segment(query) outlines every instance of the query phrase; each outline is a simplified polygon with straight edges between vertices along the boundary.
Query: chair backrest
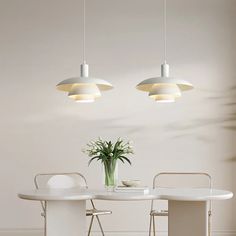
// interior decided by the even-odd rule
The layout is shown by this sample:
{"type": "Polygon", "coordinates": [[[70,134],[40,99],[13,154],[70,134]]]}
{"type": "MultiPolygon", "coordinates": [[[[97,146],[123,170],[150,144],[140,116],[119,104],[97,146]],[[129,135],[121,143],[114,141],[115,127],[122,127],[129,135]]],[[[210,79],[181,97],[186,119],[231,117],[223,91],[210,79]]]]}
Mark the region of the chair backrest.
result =
{"type": "MultiPolygon", "coordinates": [[[[87,182],[85,178],[82,174],[75,172],[72,172],[68,173],[45,173],[37,174],[34,178],[34,182],[36,189],[47,188],[53,189],[72,188],[77,187],[84,188],[88,188],[87,182]]],[[[45,216],[46,212],[46,203],[43,201],[41,201],[41,206],[45,216]]]]}
{"type": "MultiPolygon", "coordinates": [[[[192,177],[204,177],[207,182],[207,188],[212,188],[212,180],[211,176],[207,173],[203,172],[161,172],[154,176],[153,181],[153,188],[156,188],[161,187],[160,178],[165,176],[170,177],[175,177],[175,181],[174,182],[172,178],[171,181],[172,183],[177,181],[176,176],[187,177],[189,182],[191,176],[192,177]]],[[[175,187],[177,186],[172,186],[175,187]]],[[[191,187],[193,187],[192,185],[191,187]]]]}
{"type": "Polygon", "coordinates": [[[37,174],[34,179],[35,186],[37,189],[44,188],[74,188],[76,187],[87,188],[87,182],[85,178],[82,174],[75,172],[72,172],[68,173],[49,173],[37,174]]]}
{"type": "Polygon", "coordinates": [[[72,188],[77,187],[77,184],[74,178],[71,177],[66,175],[56,175],[52,176],[48,181],[47,184],[46,184],[48,188],[57,188],[55,189],[62,188],[72,188]]]}

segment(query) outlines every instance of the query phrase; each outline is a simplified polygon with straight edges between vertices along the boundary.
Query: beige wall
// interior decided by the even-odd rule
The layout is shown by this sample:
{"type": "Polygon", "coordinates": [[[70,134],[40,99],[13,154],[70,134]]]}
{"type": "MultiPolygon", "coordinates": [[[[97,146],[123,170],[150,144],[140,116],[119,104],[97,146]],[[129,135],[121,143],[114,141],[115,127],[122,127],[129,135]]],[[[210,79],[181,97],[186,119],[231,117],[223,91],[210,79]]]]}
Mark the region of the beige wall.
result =
{"type": "MultiPolygon", "coordinates": [[[[236,84],[235,79],[236,43],[235,31],[236,0],[168,0],[168,60],[171,65],[171,75],[191,81],[196,86],[195,90],[185,93],[176,104],[159,105],[149,99],[146,94],[135,90],[135,85],[142,80],[158,74],[163,52],[162,41],[162,1],[150,0],[88,0],[88,43],[88,61],[91,67],[91,74],[109,80],[115,87],[114,91],[103,93],[103,97],[94,104],[82,105],[72,102],[62,93],[55,90],[55,85],[61,80],[79,74],[79,65],[82,61],[81,50],[81,0],[0,0],[0,94],[1,120],[0,125],[1,135],[0,148],[1,152],[0,179],[1,192],[0,197],[0,229],[32,229],[42,227],[39,204],[20,200],[15,196],[18,191],[33,187],[33,175],[39,172],[58,171],[80,171],[86,176],[91,187],[97,188],[102,186],[101,169],[97,163],[87,167],[87,157],[80,152],[86,142],[99,136],[109,139],[121,137],[133,140],[135,149],[132,167],[119,165],[120,178],[138,178],[149,185],[154,174],[161,171],[207,171],[214,177],[214,187],[236,191],[235,176],[236,84]]],[[[105,229],[111,231],[142,232],[147,230],[149,202],[120,203],[116,202],[98,202],[98,206],[113,209],[113,215],[103,219],[105,229]]],[[[213,224],[214,232],[236,232],[235,223],[236,202],[232,200],[223,202],[215,202],[213,224]]],[[[158,226],[161,231],[166,231],[166,220],[161,220],[158,226]]]]}

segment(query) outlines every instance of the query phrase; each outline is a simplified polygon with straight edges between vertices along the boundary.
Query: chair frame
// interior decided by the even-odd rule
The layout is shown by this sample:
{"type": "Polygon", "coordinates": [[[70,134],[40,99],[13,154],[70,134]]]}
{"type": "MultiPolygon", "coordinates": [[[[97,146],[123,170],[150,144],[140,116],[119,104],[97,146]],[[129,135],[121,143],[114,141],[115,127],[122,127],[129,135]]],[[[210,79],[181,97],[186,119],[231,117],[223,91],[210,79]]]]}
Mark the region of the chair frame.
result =
{"type": "MultiPolygon", "coordinates": [[[[62,173],[42,173],[35,175],[34,180],[34,182],[36,189],[39,189],[38,178],[42,177],[43,176],[47,176],[52,177],[58,175],[74,175],[79,177],[83,180],[85,184],[85,188],[88,189],[88,186],[86,178],[80,173],[78,172],[64,172],[62,173]]],[[[102,227],[102,225],[98,215],[93,215],[92,214],[90,223],[89,225],[88,236],[90,236],[93,223],[94,217],[96,217],[97,221],[101,231],[102,235],[105,236],[104,231],[102,227]]],[[[47,202],[45,201],[40,201],[43,212],[41,214],[42,217],[44,217],[44,236],[48,235],[47,234],[46,227],[46,217],[47,202]]],[[[90,200],[92,207],[93,210],[97,210],[95,206],[94,202],[92,199],[90,200]]]]}
{"type": "MultiPolygon", "coordinates": [[[[158,188],[157,182],[159,177],[161,176],[168,175],[192,175],[192,176],[196,175],[200,176],[204,176],[208,178],[208,182],[209,189],[212,189],[212,177],[208,173],[202,172],[161,172],[157,174],[156,174],[153,179],[153,189],[154,189],[158,188]]],[[[151,203],[150,218],[149,231],[149,236],[151,236],[152,232],[152,227],[153,229],[153,235],[155,236],[156,234],[155,217],[156,216],[151,214],[151,213],[154,209],[154,200],[152,200],[151,203]]],[[[212,201],[209,201],[208,221],[208,236],[211,236],[211,225],[212,207],[212,201]]],[[[165,212],[168,214],[168,210],[166,211],[162,211],[165,212]]]]}

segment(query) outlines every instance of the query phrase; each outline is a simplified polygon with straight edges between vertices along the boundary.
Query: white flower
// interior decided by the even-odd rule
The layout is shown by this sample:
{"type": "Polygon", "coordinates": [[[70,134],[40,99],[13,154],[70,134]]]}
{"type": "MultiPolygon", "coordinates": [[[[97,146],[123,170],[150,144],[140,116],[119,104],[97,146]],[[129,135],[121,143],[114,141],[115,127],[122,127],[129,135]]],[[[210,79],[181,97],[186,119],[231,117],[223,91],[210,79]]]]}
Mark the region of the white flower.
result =
{"type": "Polygon", "coordinates": [[[112,157],[113,155],[113,153],[110,153],[109,156],[112,157]]]}

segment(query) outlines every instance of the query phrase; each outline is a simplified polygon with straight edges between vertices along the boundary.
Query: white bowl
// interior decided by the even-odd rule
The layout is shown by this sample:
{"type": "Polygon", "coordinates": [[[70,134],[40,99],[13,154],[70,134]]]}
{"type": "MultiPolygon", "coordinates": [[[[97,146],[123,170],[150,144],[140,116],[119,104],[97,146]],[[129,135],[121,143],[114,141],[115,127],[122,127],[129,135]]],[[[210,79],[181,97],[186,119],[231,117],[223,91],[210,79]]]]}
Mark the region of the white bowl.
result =
{"type": "Polygon", "coordinates": [[[136,187],[140,186],[141,182],[140,180],[122,180],[122,184],[128,187],[136,187]]]}

